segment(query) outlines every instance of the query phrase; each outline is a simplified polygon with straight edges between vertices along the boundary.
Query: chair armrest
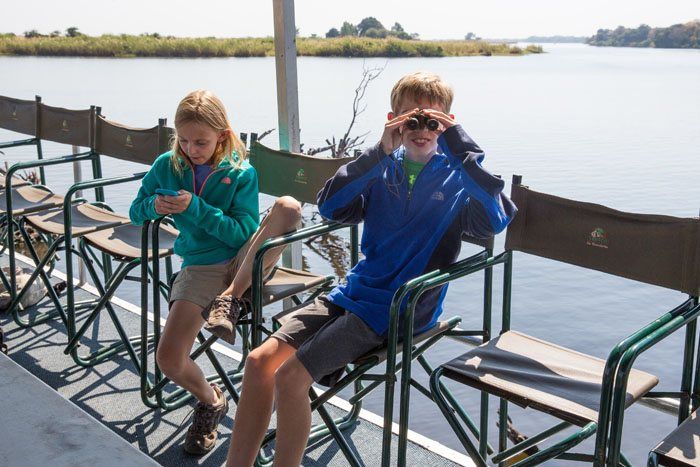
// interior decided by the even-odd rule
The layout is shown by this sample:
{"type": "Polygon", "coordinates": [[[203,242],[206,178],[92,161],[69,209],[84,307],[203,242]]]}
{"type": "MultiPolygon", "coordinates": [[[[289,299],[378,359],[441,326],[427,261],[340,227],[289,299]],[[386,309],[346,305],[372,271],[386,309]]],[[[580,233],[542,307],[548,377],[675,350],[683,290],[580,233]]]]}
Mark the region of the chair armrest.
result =
{"type": "Polygon", "coordinates": [[[92,151],[85,152],[57,157],[30,161],[20,162],[11,165],[7,170],[6,177],[11,177],[16,172],[20,170],[38,167],[42,167],[86,160],[94,157],[95,153],[92,151]]]}
{"type": "MultiPolygon", "coordinates": [[[[620,358],[614,380],[613,400],[610,412],[610,443],[608,451],[608,459],[614,462],[619,462],[621,441],[621,435],[625,404],[624,397],[630,373],[634,362],[638,356],[679,329],[685,326],[692,321],[697,319],[700,314],[700,306],[693,299],[689,300],[694,306],[684,308],[669,319],[661,326],[652,327],[652,330],[631,345],[620,358]]],[[[605,453],[604,445],[602,450],[595,454],[605,453]]],[[[672,311],[683,307],[682,305],[672,311]]],[[[673,313],[669,312],[665,316],[673,313]]]]}
{"type": "Polygon", "coordinates": [[[5,142],[0,143],[0,149],[4,149],[8,148],[21,146],[35,144],[38,140],[38,138],[34,137],[35,138],[31,138],[22,140],[11,141],[5,142]]]}
{"type": "MultiPolygon", "coordinates": [[[[611,351],[607,359],[603,374],[599,412],[600,416],[599,423],[599,430],[603,433],[607,433],[607,429],[610,423],[610,411],[613,399],[613,384],[619,372],[619,364],[626,352],[649,335],[655,332],[677,317],[693,307],[693,299],[688,299],[683,303],[643,327],[617,344],[611,351]]],[[[606,437],[597,437],[595,452],[597,457],[604,456],[606,437]]]]}
{"type": "Polygon", "coordinates": [[[64,235],[65,233],[66,242],[70,242],[71,236],[71,208],[73,195],[75,195],[79,190],[108,186],[133,181],[139,180],[145,176],[146,172],[141,172],[130,176],[96,179],[77,183],[71,186],[66,193],[63,202],[63,209],[65,224],[64,235]]]}
{"type": "Polygon", "coordinates": [[[258,344],[259,336],[255,328],[262,323],[262,304],[263,272],[263,264],[264,254],[270,249],[282,246],[345,228],[352,228],[357,226],[354,224],[343,224],[330,221],[323,221],[323,222],[274,238],[269,239],[262,244],[256,252],[253,263],[251,293],[253,313],[252,314],[254,347],[258,344]]]}

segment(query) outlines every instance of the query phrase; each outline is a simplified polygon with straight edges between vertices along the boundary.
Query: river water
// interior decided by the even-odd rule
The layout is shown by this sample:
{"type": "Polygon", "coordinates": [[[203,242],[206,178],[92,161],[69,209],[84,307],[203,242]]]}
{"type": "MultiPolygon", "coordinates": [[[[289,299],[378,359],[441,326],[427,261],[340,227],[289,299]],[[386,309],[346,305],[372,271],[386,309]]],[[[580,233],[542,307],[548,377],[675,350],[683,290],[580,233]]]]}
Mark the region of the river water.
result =
{"type": "MultiPolygon", "coordinates": [[[[389,89],[400,76],[419,69],[438,73],[455,88],[454,115],[487,153],[486,167],[510,180],[511,173],[521,174],[532,189],[636,212],[697,216],[700,205],[700,84],[700,51],[606,48],[574,45],[545,45],[546,54],[514,57],[384,59],[300,58],[298,64],[302,140],[307,147],[322,146],[326,138],[342,136],[350,120],[353,95],[364,68],[384,67],[383,73],[367,87],[366,106],[352,133],[367,133],[365,146],[378,140],[389,106],[389,89]]],[[[192,89],[207,88],[218,94],[226,104],[235,131],[258,132],[277,127],[274,59],[270,58],[224,59],[109,59],[0,57],[0,94],[30,99],[38,93],[46,104],[78,109],[98,104],[107,118],[133,126],[154,126],[160,116],[172,119],[178,100],[192,89]]],[[[516,253],[514,271],[513,328],[604,359],[615,343],[684,299],[679,293],[516,253]]],[[[648,451],[675,425],[671,416],[635,406],[626,413],[624,450],[634,465],[643,465],[648,451]]],[[[683,337],[679,332],[639,359],[636,367],[660,376],[659,390],[678,390],[683,337]]],[[[481,284],[479,277],[454,283],[448,294],[444,313],[463,316],[463,327],[480,326],[481,284]]],[[[419,394],[413,396],[410,428],[461,451],[461,447],[435,406],[419,394]]],[[[527,435],[552,424],[549,417],[515,407],[511,412],[516,427],[527,435]]],[[[429,360],[438,364],[467,350],[459,344],[446,340],[429,353],[429,360]]],[[[138,186],[107,190],[107,200],[118,210],[125,212],[138,186]]],[[[66,167],[48,170],[49,185],[60,192],[72,183],[72,171],[66,167]]],[[[455,393],[478,419],[478,396],[471,389],[455,387],[455,393]]],[[[106,160],[105,175],[127,174],[144,168],[106,160]]],[[[28,148],[0,154],[1,160],[26,160],[34,157],[28,148]]],[[[306,254],[313,271],[332,272],[331,267],[316,254],[306,254]]],[[[495,286],[494,321],[499,323],[500,287],[498,279],[495,286]]],[[[381,397],[375,395],[364,406],[381,414],[381,397]]],[[[136,292],[127,287],[117,295],[138,304],[136,292]]],[[[47,144],[47,155],[64,154],[67,148],[47,144]]],[[[278,134],[274,133],[264,141],[274,146],[278,134]]],[[[1,132],[0,141],[18,137],[1,132]]],[[[475,251],[465,247],[464,255],[475,251]]]]}

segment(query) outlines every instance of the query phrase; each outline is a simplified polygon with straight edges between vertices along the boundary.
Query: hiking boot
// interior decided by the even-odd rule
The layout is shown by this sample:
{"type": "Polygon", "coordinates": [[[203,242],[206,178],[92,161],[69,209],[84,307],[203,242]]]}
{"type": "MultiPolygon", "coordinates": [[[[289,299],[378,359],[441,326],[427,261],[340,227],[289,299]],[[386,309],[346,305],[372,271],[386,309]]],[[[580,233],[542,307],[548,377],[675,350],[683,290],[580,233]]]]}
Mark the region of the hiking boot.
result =
{"type": "Polygon", "coordinates": [[[227,399],[216,384],[211,384],[219,399],[218,402],[212,405],[203,403],[198,401],[194,409],[191,425],[187,432],[184,449],[187,453],[195,455],[203,455],[209,452],[215,445],[218,435],[217,429],[220,422],[226,414],[229,406],[227,399]]]}
{"type": "Polygon", "coordinates": [[[250,301],[245,298],[238,298],[228,295],[218,295],[202,312],[202,316],[205,320],[204,329],[232,345],[235,341],[235,326],[240,316],[247,313],[251,307],[250,301]]]}

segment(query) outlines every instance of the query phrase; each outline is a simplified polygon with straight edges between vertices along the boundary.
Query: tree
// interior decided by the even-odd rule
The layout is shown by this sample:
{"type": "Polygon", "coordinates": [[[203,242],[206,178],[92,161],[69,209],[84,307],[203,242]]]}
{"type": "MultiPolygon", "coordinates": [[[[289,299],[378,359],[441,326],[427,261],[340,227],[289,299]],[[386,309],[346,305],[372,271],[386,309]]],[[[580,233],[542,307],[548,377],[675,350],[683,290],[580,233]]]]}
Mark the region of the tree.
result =
{"type": "Polygon", "coordinates": [[[80,33],[77,27],[70,27],[66,29],[66,37],[78,37],[83,35],[84,34],[80,33]]]}
{"type": "Polygon", "coordinates": [[[372,29],[385,30],[385,28],[376,18],[372,17],[365,17],[357,26],[358,36],[365,36],[367,30],[372,29]]]}
{"type": "Polygon", "coordinates": [[[395,22],[391,29],[392,32],[398,33],[405,32],[402,26],[397,22],[395,22]]]}
{"type": "Polygon", "coordinates": [[[356,26],[346,21],[341,27],[340,32],[340,36],[357,36],[358,34],[358,30],[356,26]]]}
{"type": "Polygon", "coordinates": [[[25,38],[31,38],[42,37],[43,35],[39,33],[36,29],[32,29],[34,30],[26,31],[23,34],[25,38]]]}
{"type": "Polygon", "coordinates": [[[469,40],[474,40],[476,39],[476,35],[472,32],[470,32],[465,36],[465,40],[471,41],[469,40]]]}
{"type": "Polygon", "coordinates": [[[373,38],[384,38],[387,36],[388,32],[386,29],[370,28],[363,33],[364,37],[373,38]]]}
{"type": "Polygon", "coordinates": [[[326,33],[325,37],[328,38],[333,38],[338,37],[341,35],[337,28],[332,28],[326,33]]]}

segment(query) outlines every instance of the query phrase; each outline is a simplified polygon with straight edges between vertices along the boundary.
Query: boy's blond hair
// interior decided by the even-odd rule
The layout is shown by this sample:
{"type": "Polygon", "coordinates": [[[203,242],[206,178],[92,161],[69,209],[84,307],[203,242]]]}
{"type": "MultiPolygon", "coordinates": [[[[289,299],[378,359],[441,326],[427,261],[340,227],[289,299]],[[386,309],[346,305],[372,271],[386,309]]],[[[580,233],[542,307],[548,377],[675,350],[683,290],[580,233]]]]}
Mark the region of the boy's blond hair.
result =
{"type": "Polygon", "coordinates": [[[391,108],[394,113],[400,111],[399,107],[404,99],[410,98],[416,101],[426,99],[432,104],[441,104],[446,112],[450,111],[453,98],[453,89],[437,75],[432,73],[424,72],[417,72],[402,77],[394,86],[391,93],[391,108]]]}
{"type": "Polygon", "coordinates": [[[238,169],[246,157],[246,149],[244,145],[232,129],[223,104],[221,100],[211,92],[206,90],[198,90],[190,93],[182,99],[177,108],[174,122],[176,133],[173,140],[171,160],[173,168],[178,175],[182,175],[183,169],[186,165],[186,156],[181,149],[176,129],[189,122],[204,123],[217,132],[227,131],[227,136],[222,142],[217,143],[213,157],[210,161],[210,165],[215,168],[226,158],[238,169]]]}

